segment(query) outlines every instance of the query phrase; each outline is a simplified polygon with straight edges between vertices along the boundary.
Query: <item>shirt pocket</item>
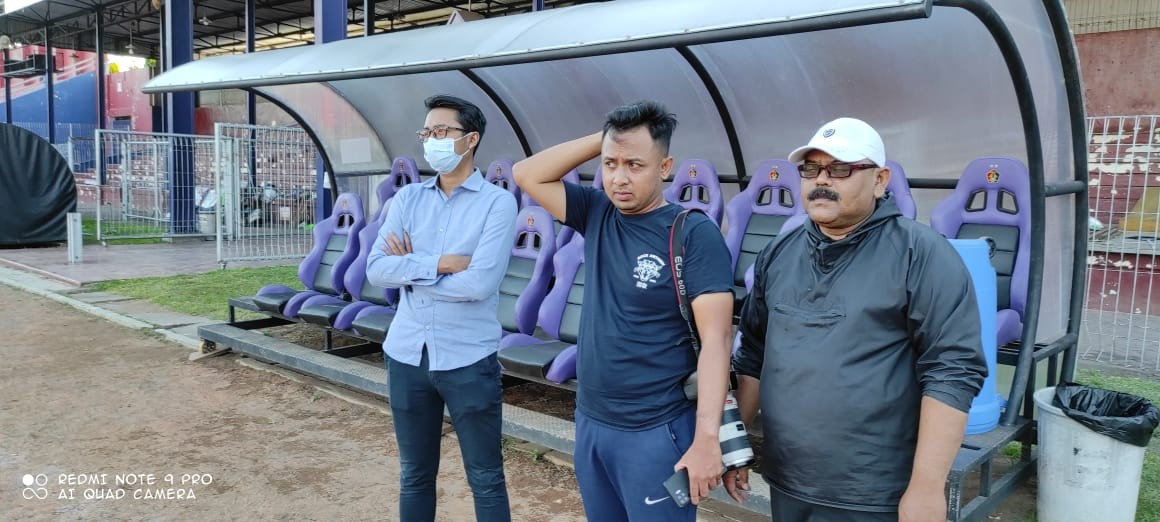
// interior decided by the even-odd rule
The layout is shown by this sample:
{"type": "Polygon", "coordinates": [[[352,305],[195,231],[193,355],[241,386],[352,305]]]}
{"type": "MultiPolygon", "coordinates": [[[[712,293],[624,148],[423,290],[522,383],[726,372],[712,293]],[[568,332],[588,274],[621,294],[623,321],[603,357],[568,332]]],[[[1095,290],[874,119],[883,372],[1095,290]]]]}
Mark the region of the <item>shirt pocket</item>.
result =
{"type": "Polygon", "coordinates": [[[834,333],[836,327],[846,316],[844,309],[837,307],[818,309],[809,309],[783,303],[776,303],[772,308],[770,314],[770,329],[777,333],[774,340],[777,346],[790,351],[808,348],[826,340],[826,338],[834,333]]]}

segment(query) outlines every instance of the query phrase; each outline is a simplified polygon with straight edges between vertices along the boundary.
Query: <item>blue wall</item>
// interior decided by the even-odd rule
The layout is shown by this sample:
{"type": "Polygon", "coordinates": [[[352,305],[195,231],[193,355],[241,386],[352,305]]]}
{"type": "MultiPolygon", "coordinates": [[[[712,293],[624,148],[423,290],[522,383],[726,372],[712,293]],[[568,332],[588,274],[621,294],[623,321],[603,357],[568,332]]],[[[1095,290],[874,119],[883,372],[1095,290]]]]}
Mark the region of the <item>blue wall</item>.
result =
{"type": "MultiPolygon", "coordinates": [[[[56,99],[55,114],[58,126],[57,137],[59,142],[66,140],[68,135],[67,129],[61,129],[60,124],[82,124],[92,126],[96,126],[96,72],[78,76],[54,85],[56,99]]],[[[47,115],[47,91],[42,84],[41,89],[13,99],[13,123],[33,123],[35,128],[30,129],[43,135],[46,131],[45,123],[47,115]]],[[[2,120],[5,108],[2,95],[0,95],[0,120],[2,120]]],[[[90,127],[87,132],[92,132],[90,127]]]]}

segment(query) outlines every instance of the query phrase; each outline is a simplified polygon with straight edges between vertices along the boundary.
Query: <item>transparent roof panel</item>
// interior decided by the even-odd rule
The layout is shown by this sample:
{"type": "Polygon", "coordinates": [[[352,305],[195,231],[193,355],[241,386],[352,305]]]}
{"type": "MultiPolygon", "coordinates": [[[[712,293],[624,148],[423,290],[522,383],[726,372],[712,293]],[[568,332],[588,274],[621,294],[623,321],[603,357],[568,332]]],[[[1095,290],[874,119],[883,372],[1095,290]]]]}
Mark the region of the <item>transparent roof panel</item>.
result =
{"type": "Polygon", "coordinates": [[[226,87],[326,80],[411,73],[516,63],[531,59],[544,60],[609,52],[667,47],[678,41],[688,42],[783,32],[781,26],[805,19],[863,11],[896,16],[920,16],[925,12],[927,0],[833,0],[806,2],[755,2],[751,0],[716,0],[712,2],[684,2],[675,7],[670,0],[623,0],[615,2],[597,3],[456,24],[340,41],[321,46],[304,46],[260,58],[264,53],[199,60],[182,66],[150,82],[145,91],[195,88],[215,81],[226,87]],[[219,71],[216,67],[225,61],[232,65],[219,71]]]}
{"type": "Polygon", "coordinates": [[[493,101],[463,73],[455,71],[445,71],[425,74],[364,79],[332,82],[332,86],[365,115],[368,122],[393,156],[408,155],[416,158],[421,169],[429,168],[422,159],[422,147],[416,138],[415,131],[422,127],[427,111],[423,101],[433,94],[448,94],[460,97],[479,106],[488,124],[476,157],[477,166],[482,170],[492,161],[501,157],[517,160],[524,158],[525,154],[510,124],[493,101]]]}
{"type": "Polygon", "coordinates": [[[322,84],[297,84],[265,87],[259,89],[263,94],[280,101],[295,111],[315,133],[326,151],[336,174],[388,170],[391,162],[382,144],[359,111],[333,90],[322,84]]]}
{"type": "Polygon", "coordinates": [[[883,135],[888,157],[905,166],[908,176],[954,178],[972,158],[984,154],[1026,156],[1022,129],[1015,94],[999,51],[982,26],[961,10],[936,10],[933,19],[841,29],[698,46],[694,50],[718,82],[738,132],[749,170],[765,158],[785,158],[795,148],[806,143],[819,126],[837,117],[848,116],[866,120],[883,135]],[[908,49],[925,49],[932,52],[904,52],[908,49]]]}
{"type": "MultiPolygon", "coordinates": [[[[634,53],[505,66],[475,70],[479,77],[488,83],[507,102],[534,152],[600,130],[608,112],[617,106],[644,99],[659,101],[675,114],[679,122],[669,150],[677,162],[690,158],[706,159],[714,163],[719,175],[736,176],[736,170],[724,126],[705,86],[685,60],[674,50],[657,50],[634,53]]],[[[587,174],[594,173],[595,165],[593,161],[580,170],[587,174]]]]}

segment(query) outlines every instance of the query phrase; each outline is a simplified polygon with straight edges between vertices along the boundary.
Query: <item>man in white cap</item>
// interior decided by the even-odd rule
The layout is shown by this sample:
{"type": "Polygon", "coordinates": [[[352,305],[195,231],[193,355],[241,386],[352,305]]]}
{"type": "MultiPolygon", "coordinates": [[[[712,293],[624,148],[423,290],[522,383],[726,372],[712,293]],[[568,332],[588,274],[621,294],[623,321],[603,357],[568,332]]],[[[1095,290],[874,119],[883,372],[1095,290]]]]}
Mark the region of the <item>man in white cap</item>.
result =
{"type": "MultiPolygon", "coordinates": [[[[902,217],[886,187],[890,174],[881,137],[867,122],[842,117],[821,127],[808,144],[793,151],[789,158],[799,165],[809,222],[783,234],[763,250],[755,264],[754,286],[741,312],[742,343],[733,360],[740,379],[737,397],[744,421],[751,422],[760,407],[764,434],[762,474],[771,487],[773,521],[946,521],[945,482],[965,429],[969,407],[987,375],[976,297],[966,267],[949,242],[926,225],[902,217]]],[[[747,470],[727,472],[723,482],[730,492],[749,489],[747,470]]]]}

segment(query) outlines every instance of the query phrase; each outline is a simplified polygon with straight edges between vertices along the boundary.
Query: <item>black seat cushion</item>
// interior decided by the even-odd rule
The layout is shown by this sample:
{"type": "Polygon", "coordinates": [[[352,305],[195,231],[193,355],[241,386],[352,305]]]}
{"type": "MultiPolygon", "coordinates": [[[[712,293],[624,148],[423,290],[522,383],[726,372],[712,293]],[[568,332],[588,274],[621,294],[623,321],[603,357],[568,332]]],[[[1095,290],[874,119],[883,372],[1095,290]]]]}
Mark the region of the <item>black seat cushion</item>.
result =
{"type": "Polygon", "coordinates": [[[504,348],[498,352],[498,359],[508,373],[518,376],[528,376],[540,379],[544,379],[549,368],[556,357],[571,345],[570,343],[555,341],[544,344],[516,346],[504,348]]]}
{"type": "Polygon", "coordinates": [[[352,323],[352,328],[361,335],[369,340],[380,343],[384,342],[389,327],[394,318],[394,314],[383,313],[379,314],[366,315],[356,318],[352,323]]]}
{"type": "Polygon", "coordinates": [[[254,301],[252,297],[239,297],[235,298],[230,298],[228,301],[229,305],[233,307],[256,312],[260,312],[261,311],[254,301]]]}
{"type": "Polygon", "coordinates": [[[252,298],[254,303],[261,311],[273,313],[281,313],[289,300],[299,292],[296,291],[282,291],[261,295],[257,295],[252,298]]]}
{"type": "Polygon", "coordinates": [[[336,317],[345,307],[352,303],[346,302],[341,303],[336,303],[320,304],[302,308],[296,315],[305,322],[322,326],[332,326],[336,317]]]}

